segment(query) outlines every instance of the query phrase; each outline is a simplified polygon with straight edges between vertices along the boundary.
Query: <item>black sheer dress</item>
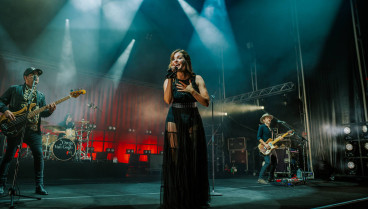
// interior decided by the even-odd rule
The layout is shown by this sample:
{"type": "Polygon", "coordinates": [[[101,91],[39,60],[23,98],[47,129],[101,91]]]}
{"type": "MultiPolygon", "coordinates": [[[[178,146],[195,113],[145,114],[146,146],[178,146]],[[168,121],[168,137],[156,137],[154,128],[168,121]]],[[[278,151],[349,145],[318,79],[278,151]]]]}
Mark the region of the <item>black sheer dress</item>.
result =
{"type": "MultiPolygon", "coordinates": [[[[196,106],[196,99],[190,93],[177,91],[176,84],[179,80],[175,78],[172,85],[173,99],[173,103],[169,110],[166,121],[163,163],[163,167],[161,193],[161,209],[192,209],[201,208],[201,206],[206,206],[209,200],[209,185],[208,178],[207,155],[205,135],[201,117],[196,106]],[[176,131],[168,132],[168,122],[176,124],[176,131]]],[[[195,76],[187,80],[180,80],[187,84],[191,81],[194,89],[199,92],[198,86],[195,84],[195,76]]]]}

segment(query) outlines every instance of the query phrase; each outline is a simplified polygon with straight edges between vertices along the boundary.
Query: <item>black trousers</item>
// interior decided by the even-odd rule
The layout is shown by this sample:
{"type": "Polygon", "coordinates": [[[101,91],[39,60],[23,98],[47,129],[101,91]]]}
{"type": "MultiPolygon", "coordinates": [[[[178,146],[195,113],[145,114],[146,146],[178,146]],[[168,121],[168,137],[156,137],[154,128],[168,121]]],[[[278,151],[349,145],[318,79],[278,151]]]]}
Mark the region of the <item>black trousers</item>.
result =
{"type": "MultiPolygon", "coordinates": [[[[27,144],[31,149],[34,160],[34,165],[35,181],[36,185],[43,184],[43,176],[44,164],[42,148],[42,136],[38,133],[34,131],[27,128],[24,135],[24,140],[23,142],[27,144]]],[[[5,154],[0,165],[0,183],[5,184],[6,182],[10,163],[15,155],[16,151],[21,139],[21,135],[16,137],[7,137],[7,146],[5,154]]]]}

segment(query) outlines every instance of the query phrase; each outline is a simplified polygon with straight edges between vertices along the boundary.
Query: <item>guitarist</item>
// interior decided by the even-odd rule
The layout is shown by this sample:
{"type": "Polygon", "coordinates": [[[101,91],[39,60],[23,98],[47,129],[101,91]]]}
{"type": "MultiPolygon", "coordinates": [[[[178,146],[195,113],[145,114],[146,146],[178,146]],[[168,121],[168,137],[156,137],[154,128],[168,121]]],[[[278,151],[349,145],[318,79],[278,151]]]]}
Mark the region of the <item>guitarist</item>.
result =
{"type": "MultiPolygon", "coordinates": [[[[41,117],[47,117],[51,115],[56,108],[56,104],[52,103],[47,106],[47,110],[44,111],[27,121],[24,136],[24,141],[30,148],[32,152],[34,160],[34,168],[36,188],[35,193],[42,195],[46,195],[49,193],[44,189],[43,182],[43,175],[44,165],[42,149],[42,140],[40,127],[41,121],[41,117]]],[[[35,84],[39,83],[39,77],[44,72],[40,69],[38,69],[31,67],[24,70],[23,76],[25,83],[22,85],[12,85],[0,98],[0,112],[4,113],[7,119],[14,121],[17,115],[12,113],[20,110],[27,105],[29,96],[35,78],[35,84]]],[[[15,153],[20,142],[21,134],[16,135],[18,136],[7,137],[7,148],[0,166],[0,195],[4,193],[5,186],[10,163],[15,153]]],[[[31,97],[32,103],[36,103],[35,108],[40,108],[46,105],[45,96],[36,89],[31,97]]]]}
{"type": "MultiPolygon", "coordinates": [[[[263,165],[259,174],[258,183],[263,184],[269,184],[267,183],[274,181],[274,172],[276,168],[277,162],[277,156],[275,150],[271,150],[273,151],[268,155],[264,155],[260,153],[260,155],[264,157],[265,164],[263,165]],[[268,167],[270,167],[270,175],[268,179],[268,182],[263,178],[264,174],[268,167]]],[[[270,127],[271,121],[273,118],[273,116],[267,113],[264,113],[260,119],[261,124],[258,129],[257,138],[261,144],[262,143],[267,149],[271,147],[269,145],[265,143],[268,139],[273,138],[273,132],[271,128],[270,127]]]]}

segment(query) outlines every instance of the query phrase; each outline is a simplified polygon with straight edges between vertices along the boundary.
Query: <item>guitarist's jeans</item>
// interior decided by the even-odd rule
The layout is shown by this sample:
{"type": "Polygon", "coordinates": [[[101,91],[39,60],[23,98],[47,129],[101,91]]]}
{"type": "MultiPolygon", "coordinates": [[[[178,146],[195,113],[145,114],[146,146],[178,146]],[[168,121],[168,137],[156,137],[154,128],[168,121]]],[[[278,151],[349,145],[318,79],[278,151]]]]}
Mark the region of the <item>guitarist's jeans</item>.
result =
{"type": "MultiPolygon", "coordinates": [[[[34,160],[34,165],[35,179],[36,185],[43,184],[43,175],[44,165],[42,149],[42,139],[41,135],[34,131],[30,130],[27,128],[25,132],[24,138],[24,142],[29,146],[32,152],[34,160]]],[[[7,146],[6,151],[0,166],[0,186],[6,183],[9,166],[17,150],[17,146],[20,142],[20,135],[14,138],[10,137],[7,138],[7,146]]]]}
{"type": "Polygon", "coordinates": [[[277,162],[277,158],[273,152],[275,151],[272,151],[270,155],[268,155],[264,156],[264,158],[265,164],[263,165],[259,174],[259,179],[262,179],[268,167],[270,167],[270,174],[269,179],[273,179],[274,177],[274,173],[276,168],[277,162]]]}

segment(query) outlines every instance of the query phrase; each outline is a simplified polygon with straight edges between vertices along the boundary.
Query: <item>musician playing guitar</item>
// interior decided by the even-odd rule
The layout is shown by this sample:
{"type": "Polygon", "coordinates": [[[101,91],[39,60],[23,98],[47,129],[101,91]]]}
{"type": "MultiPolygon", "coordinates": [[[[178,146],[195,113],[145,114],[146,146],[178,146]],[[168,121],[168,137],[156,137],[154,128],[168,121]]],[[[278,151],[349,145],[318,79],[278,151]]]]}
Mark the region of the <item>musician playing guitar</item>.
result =
{"type": "MultiPolygon", "coordinates": [[[[33,117],[29,118],[26,124],[24,135],[24,141],[30,148],[32,152],[34,160],[34,168],[36,188],[35,193],[42,195],[46,195],[49,193],[44,189],[43,182],[43,175],[44,165],[42,149],[42,140],[40,127],[41,121],[41,117],[48,117],[53,113],[56,108],[56,104],[53,103],[46,106],[45,96],[36,89],[31,96],[33,81],[35,80],[36,85],[39,81],[39,77],[44,71],[31,67],[24,70],[23,76],[25,83],[22,85],[12,85],[0,98],[0,112],[4,113],[5,117],[10,121],[16,121],[16,112],[27,106],[28,98],[30,98],[32,103],[36,104],[34,108],[40,108],[45,106],[47,109],[33,117]]],[[[0,166],[0,195],[3,194],[6,185],[7,175],[9,169],[9,165],[15,154],[21,139],[21,134],[7,137],[7,146],[5,154],[0,166]]]]}
{"type": "MultiPolygon", "coordinates": [[[[269,155],[265,155],[261,154],[259,155],[264,157],[265,164],[263,165],[259,174],[258,183],[263,184],[268,184],[269,181],[270,182],[274,181],[274,173],[276,168],[277,162],[277,158],[276,151],[274,150],[273,149],[269,155]],[[268,182],[264,180],[264,174],[269,166],[270,168],[270,175],[268,179],[268,182]]],[[[257,138],[261,144],[263,144],[265,148],[269,149],[270,147],[269,145],[265,143],[268,139],[272,139],[273,137],[273,132],[271,128],[270,127],[271,121],[273,118],[273,116],[267,113],[265,115],[264,113],[260,119],[260,123],[261,121],[262,125],[260,125],[258,129],[257,138]]]]}

